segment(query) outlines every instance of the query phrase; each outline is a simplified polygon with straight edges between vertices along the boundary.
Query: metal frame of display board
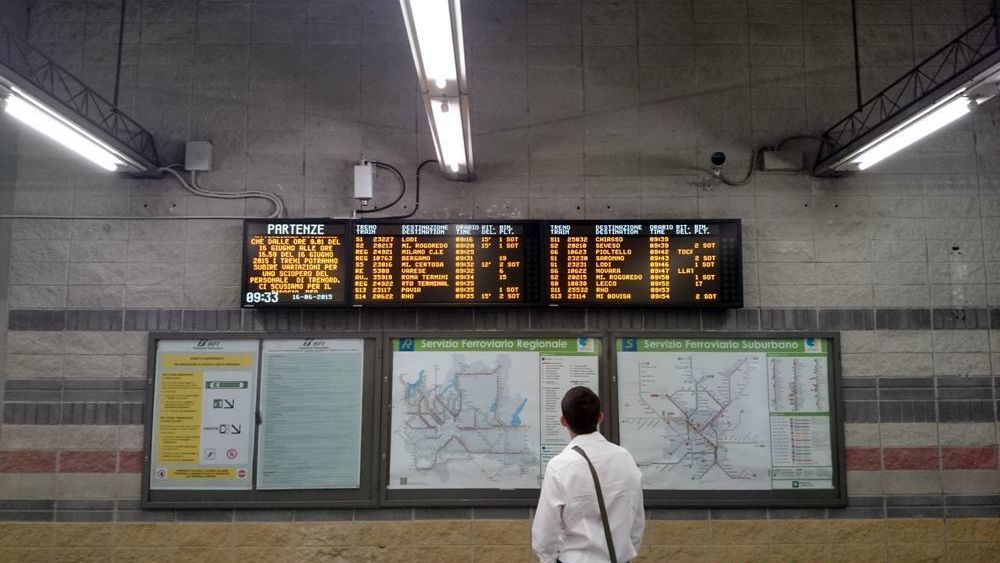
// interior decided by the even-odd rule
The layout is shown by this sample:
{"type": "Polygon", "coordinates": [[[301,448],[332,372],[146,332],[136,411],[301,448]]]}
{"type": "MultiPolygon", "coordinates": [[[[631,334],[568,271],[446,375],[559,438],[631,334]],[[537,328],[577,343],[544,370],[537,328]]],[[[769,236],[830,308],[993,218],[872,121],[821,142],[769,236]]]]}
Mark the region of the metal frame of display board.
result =
{"type": "Polygon", "coordinates": [[[382,354],[382,334],[377,332],[247,332],[243,333],[229,332],[173,332],[175,333],[149,333],[146,395],[141,507],[148,509],[270,508],[364,508],[377,506],[378,449],[380,396],[381,388],[376,379],[381,370],[382,354]],[[257,340],[259,358],[262,357],[263,343],[269,340],[310,339],[361,339],[365,341],[363,370],[360,487],[352,489],[257,490],[257,465],[256,452],[259,440],[260,416],[260,392],[262,365],[258,361],[257,402],[255,408],[254,453],[251,490],[230,491],[216,490],[150,490],[152,459],[153,417],[156,386],[155,380],[158,343],[162,341],[195,340],[257,340]]]}
{"type": "Polygon", "coordinates": [[[609,379],[610,401],[614,406],[611,416],[611,435],[614,442],[620,444],[618,389],[618,340],[624,338],[675,339],[799,339],[812,338],[828,340],[831,344],[828,356],[831,445],[834,485],[833,489],[811,490],[803,489],[767,490],[644,490],[644,502],[647,508],[726,507],[796,507],[801,508],[842,507],[847,505],[846,462],[840,355],[840,333],[819,331],[811,332],[674,332],[612,331],[608,349],[612,368],[609,379]]]}
{"type": "Polygon", "coordinates": [[[338,219],[323,217],[285,219],[245,219],[242,232],[240,303],[241,308],[260,310],[299,309],[335,309],[452,308],[523,308],[534,307],[579,308],[722,309],[741,308],[744,302],[743,273],[743,223],[741,219],[694,219],[630,220],[542,219],[488,220],[478,219],[463,221],[453,219],[435,220],[382,220],[375,218],[338,219]],[[739,289],[739,299],[727,302],[703,302],[678,305],[667,302],[645,303],[586,300],[579,302],[554,302],[549,299],[550,287],[549,273],[550,249],[546,241],[552,224],[647,224],[660,221],[678,223],[727,223],[736,225],[737,240],[732,261],[735,272],[732,283],[739,289]],[[507,223],[537,230],[537,248],[529,248],[527,234],[522,234],[522,247],[525,253],[523,272],[522,293],[524,301],[512,302],[441,302],[437,303],[411,302],[359,303],[354,300],[355,226],[360,223],[372,223],[382,225],[423,224],[494,224],[507,223]],[[343,291],[345,295],[342,301],[312,301],[247,304],[245,297],[248,289],[248,225],[257,223],[308,224],[321,223],[345,226],[343,257],[344,269],[343,291]],[[529,295],[529,287],[534,288],[538,295],[529,295]],[[529,264],[538,270],[531,272],[529,264]],[[533,274],[537,279],[530,279],[533,274]]]}
{"type": "MultiPolygon", "coordinates": [[[[381,458],[379,498],[379,505],[387,507],[528,507],[537,505],[540,489],[425,489],[403,490],[388,488],[391,448],[391,412],[393,360],[392,340],[406,338],[433,339],[465,338],[471,339],[509,338],[514,339],[589,338],[599,340],[602,349],[598,359],[598,390],[604,406],[610,405],[609,384],[609,351],[606,333],[597,331],[561,332],[502,331],[490,332],[426,332],[415,330],[407,332],[388,332],[384,335],[383,346],[381,409],[381,458]]],[[[600,430],[606,436],[610,435],[610,412],[605,408],[605,421],[600,430]]]]}

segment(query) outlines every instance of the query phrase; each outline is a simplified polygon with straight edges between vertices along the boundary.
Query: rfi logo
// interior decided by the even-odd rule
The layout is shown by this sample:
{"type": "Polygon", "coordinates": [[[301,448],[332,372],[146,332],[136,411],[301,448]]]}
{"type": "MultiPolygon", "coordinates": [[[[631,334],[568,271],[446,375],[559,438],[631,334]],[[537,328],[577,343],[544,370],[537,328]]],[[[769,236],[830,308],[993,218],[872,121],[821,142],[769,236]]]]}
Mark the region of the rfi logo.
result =
{"type": "Polygon", "coordinates": [[[202,349],[203,348],[212,348],[216,349],[221,348],[221,341],[219,340],[202,339],[197,342],[196,348],[202,349]]]}
{"type": "Polygon", "coordinates": [[[305,339],[302,346],[304,348],[326,348],[325,340],[310,339],[305,339]]]}

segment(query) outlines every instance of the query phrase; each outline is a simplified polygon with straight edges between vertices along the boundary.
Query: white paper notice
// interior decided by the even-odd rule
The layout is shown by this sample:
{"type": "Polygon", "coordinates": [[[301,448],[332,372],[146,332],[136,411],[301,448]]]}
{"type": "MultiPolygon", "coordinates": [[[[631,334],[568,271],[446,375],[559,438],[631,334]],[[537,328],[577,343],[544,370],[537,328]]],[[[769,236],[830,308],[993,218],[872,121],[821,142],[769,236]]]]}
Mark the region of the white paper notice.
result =
{"type": "Polygon", "coordinates": [[[566,392],[573,387],[584,386],[599,394],[599,356],[590,356],[542,355],[540,365],[540,386],[542,415],[541,456],[541,472],[543,476],[545,467],[550,459],[561,452],[569,442],[568,430],[561,425],[561,401],[566,392]]]}
{"type": "Polygon", "coordinates": [[[322,489],[355,488],[360,487],[361,436],[364,363],[364,339],[298,339],[294,340],[267,340],[263,343],[260,410],[262,419],[258,450],[258,489],[322,489]]]}
{"type": "Polygon", "coordinates": [[[150,489],[198,489],[202,490],[229,489],[248,490],[252,485],[253,442],[257,379],[258,342],[254,340],[202,340],[163,340],[158,343],[156,365],[156,383],[153,422],[153,463],[150,481],[150,489]]]}

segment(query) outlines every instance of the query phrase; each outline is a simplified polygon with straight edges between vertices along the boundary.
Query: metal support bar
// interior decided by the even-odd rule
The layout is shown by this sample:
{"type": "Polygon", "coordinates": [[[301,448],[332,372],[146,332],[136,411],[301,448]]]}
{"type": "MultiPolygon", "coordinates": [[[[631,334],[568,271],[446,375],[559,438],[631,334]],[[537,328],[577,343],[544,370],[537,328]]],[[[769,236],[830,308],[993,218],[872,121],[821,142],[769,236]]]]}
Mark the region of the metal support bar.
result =
{"type": "Polygon", "coordinates": [[[940,49],[862,105],[823,134],[823,141],[814,168],[814,174],[821,176],[836,175],[847,157],[938,100],[961,89],[987,72],[1000,67],[1000,23],[998,12],[994,10],[955,39],[940,49]]]}
{"type": "Polygon", "coordinates": [[[68,117],[73,116],[76,123],[102,137],[134,163],[138,171],[159,177],[160,158],[152,134],[127,115],[119,111],[117,107],[53,60],[10,31],[0,22],[0,86],[16,87],[35,97],[44,101],[68,117]]]}

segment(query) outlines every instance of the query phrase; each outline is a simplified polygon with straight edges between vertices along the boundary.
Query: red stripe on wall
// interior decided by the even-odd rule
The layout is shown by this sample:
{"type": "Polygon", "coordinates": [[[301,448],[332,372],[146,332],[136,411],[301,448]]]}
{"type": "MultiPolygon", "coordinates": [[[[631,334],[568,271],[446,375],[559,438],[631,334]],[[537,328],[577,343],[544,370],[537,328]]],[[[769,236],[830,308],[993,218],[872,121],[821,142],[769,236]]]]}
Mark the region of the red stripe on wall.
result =
{"type": "Polygon", "coordinates": [[[939,448],[935,447],[913,447],[911,448],[885,448],[883,451],[885,470],[924,470],[939,469],[939,448]]]}
{"type": "Polygon", "coordinates": [[[118,473],[141,473],[143,468],[143,452],[137,451],[119,451],[118,468],[118,473]]]}
{"type": "Polygon", "coordinates": [[[13,451],[0,451],[0,473],[51,473],[55,472],[56,462],[56,452],[45,451],[15,450],[13,451]]]}
{"type": "Polygon", "coordinates": [[[117,452],[111,451],[78,451],[74,452],[68,451],[64,451],[59,453],[59,473],[115,473],[117,464],[117,452]]]}
{"type": "Polygon", "coordinates": [[[942,465],[944,469],[994,469],[998,467],[998,455],[996,446],[991,446],[987,447],[941,447],[942,465]]]}
{"type": "Polygon", "coordinates": [[[881,470],[881,450],[878,448],[868,448],[859,447],[855,448],[846,448],[846,465],[848,470],[855,471],[876,471],[881,470]]]}

